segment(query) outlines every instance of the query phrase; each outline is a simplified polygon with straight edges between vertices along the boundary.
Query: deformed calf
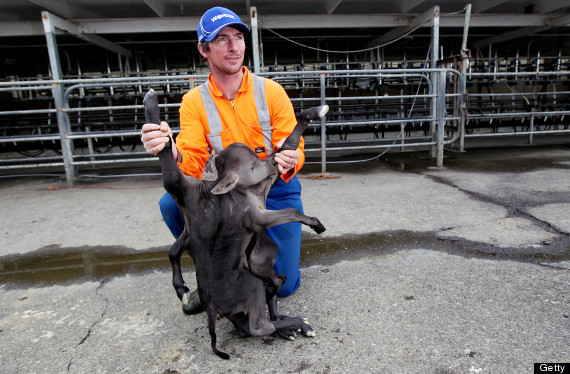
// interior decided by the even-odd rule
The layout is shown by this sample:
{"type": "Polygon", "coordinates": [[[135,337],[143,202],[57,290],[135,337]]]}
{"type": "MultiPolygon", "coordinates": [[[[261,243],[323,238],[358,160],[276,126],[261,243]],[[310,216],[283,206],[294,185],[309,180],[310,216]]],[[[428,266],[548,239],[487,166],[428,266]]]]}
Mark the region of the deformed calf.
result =
{"type": "MultiPolygon", "coordinates": [[[[251,149],[242,143],[233,143],[216,156],[213,152],[208,161],[201,180],[183,174],[172,157],[172,139],[159,154],[164,186],[178,204],[185,222],[184,231],[171,248],[169,255],[173,271],[173,285],[179,298],[184,302],[188,302],[190,293],[183,280],[180,265],[181,254],[186,250],[192,257],[196,266],[196,275],[200,300],[206,309],[212,349],[220,357],[228,359],[229,355],[216,349],[215,321],[218,315],[226,316],[232,323],[240,336],[261,336],[279,332],[301,331],[305,336],[313,336],[314,332],[302,317],[279,316],[276,310],[276,294],[286,277],[273,271],[277,247],[264,231],[268,227],[295,221],[309,226],[319,234],[326,230],[317,218],[307,216],[292,208],[274,211],[265,210],[265,200],[270,189],[279,177],[276,161],[259,159],[251,149]],[[265,315],[265,303],[269,306],[270,320],[265,315]],[[244,255],[248,258],[249,269],[244,268],[244,255]]],[[[327,114],[328,106],[307,109],[297,116],[298,124],[279,150],[297,148],[303,131],[311,120],[319,118],[327,114]]],[[[147,122],[160,124],[157,95],[152,90],[145,96],[144,103],[147,122]]]]}

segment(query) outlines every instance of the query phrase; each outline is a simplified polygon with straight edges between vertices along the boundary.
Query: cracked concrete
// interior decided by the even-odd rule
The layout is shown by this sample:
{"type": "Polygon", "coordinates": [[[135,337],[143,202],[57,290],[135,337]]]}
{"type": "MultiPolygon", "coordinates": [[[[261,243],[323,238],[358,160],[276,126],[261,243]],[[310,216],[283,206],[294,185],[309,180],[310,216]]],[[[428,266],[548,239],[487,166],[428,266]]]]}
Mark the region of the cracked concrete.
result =
{"type": "Polygon", "coordinates": [[[108,310],[108,299],[101,295],[100,290],[105,285],[106,279],[103,279],[95,290],[96,295],[104,299],[105,303],[104,308],[101,314],[100,318],[93,322],[93,323],[89,328],[86,334],[76,346],[71,357],[69,362],[67,366],[67,372],[70,374],[73,363],[74,358],[79,346],[85,343],[87,339],[91,336],[91,334],[94,329],[101,321],[105,316],[108,310]]]}
{"type": "MultiPolygon", "coordinates": [[[[424,162],[413,155],[389,155],[390,161],[328,168],[338,179],[313,180],[307,178],[310,166],[301,175],[305,213],[319,217],[328,230],[323,237],[304,231],[301,288],[291,297],[279,300],[281,313],[308,317],[318,336],[289,342],[272,337],[239,339],[226,319],[217,323],[219,346],[233,356],[227,363],[211,353],[205,315],[184,316],[172,288],[168,263],[140,270],[123,266],[124,262],[145,262],[145,253],[166,253],[172,240],[160,218],[156,202],[163,192],[160,188],[124,190],[99,188],[106,186],[144,187],[159,184],[157,180],[129,179],[81,182],[96,189],[46,190],[48,186],[63,184],[57,180],[0,180],[0,210],[11,213],[0,216],[0,275],[0,319],[0,372],[59,373],[143,373],[244,372],[267,373],[294,372],[321,373],[369,372],[412,373],[509,373],[532,372],[533,362],[567,362],[570,276],[570,203],[569,152],[567,148],[513,150],[486,161],[487,152],[472,152],[447,158],[443,170],[416,166],[424,162]],[[54,271],[72,275],[81,267],[87,278],[50,276],[54,271]],[[16,260],[25,256],[38,262],[24,265],[16,260]]],[[[185,277],[189,285],[195,285],[193,269],[186,266],[185,277]]]]}
{"type": "MultiPolygon", "coordinates": [[[[279,301],[282,313],[306,316],[317,333],[315,338],[298,338],[294,343],[273,337],[241,339],[235,334],[227,320],[219,320],[217,326],[220,347],[232,355],[230,361],[222,361],[211,352],[205,315],[186,316],[181,313],[179,302],[170,289],[170,274],[165,272],[115,278],[106,283],[101,292],[108,300],[108,313],[101,319],[102,303],[71,311],[69,307],[49,305],[52,313],[34,314],[36,334],[12,326],[0,333],[3,345],[2,371],[48,373],[63,372],[72,354],[69,373],[173,373],[234,372],[259,373],[301,372],[314,373],[376,372],[417,373],[433,372],[466,373],[472,365],[483,373],[532,372],[532,364],[539,361],[562,362],[568,357],[568,262],[558,264],[561,270],[530,263],[469,258],[419,248],[386,255],[376,255],[326,266],[316,265],[302,269],[303,287],[292,297],[279,301]],[[73,338],[74,327],[53,328],[69,312],[77,319],[92,307],[96,307],[82,334],[73,338]],[[81,345],[76,343],[92,325],[91,335],[81,345]]],[[[85,290],[69,285],[65,289],[37,288],[35,297],[21,302],[33,303],[37,308],[59,292],[65,292],[71,299],[85,297],[85,290]]],[[[1,292],[2,301],[16,301],[29,291],[21,289],[1,292]]],[[[92,296],[98,284],[92,284],[89,292],[92,296]]],[[[187,276],[191,281],[194,275],[191,271],[187,276]]]]}

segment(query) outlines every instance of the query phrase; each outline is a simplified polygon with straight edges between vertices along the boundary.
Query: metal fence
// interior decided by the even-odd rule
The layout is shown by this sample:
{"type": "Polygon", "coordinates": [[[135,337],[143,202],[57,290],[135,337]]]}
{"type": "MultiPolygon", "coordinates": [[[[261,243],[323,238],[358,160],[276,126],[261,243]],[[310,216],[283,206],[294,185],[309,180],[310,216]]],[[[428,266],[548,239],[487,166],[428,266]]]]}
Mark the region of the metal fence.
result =
{"type": "MultiPolygon", "coordinates": [[[[465,116],[449,108],[449,104],[462,107],[465,83],[460,73],[452,69],[394,69],[390,70],[357,70],[266,73],[262,74],[281,83],[289,94],[295,108],[299,110],[309,106],[328,104],[331,108],[329,115],[307,131],[306,153],[320,155],[321,170],[326,173],[327,153],[377,150],[393,147],[397,143],[398,148],[429,147],[439,166],[443,163],[443,146],[459,139],[465,116]],[[445,92],[452,86],[446,83],[449,78],[461,82],[459,92],[445,92]],[[348,139],[352,133],[372,134],[372,138],[348,139]],[[412,130],[423,135],[412,137],[412,130]],[[337,134],[338,140],[330,139],[337,134]]],[[[0,91],[23,97],[43,97],[48,106],[40,109],[8,110],[0,111],[0,119],[4,119],[0,144],[9,144],[29,150],[51,142],[52,155],[31,151],[23,157],[3,157],[0,161],[0,169],[15,169],[52,167],[63,168],[70,185],[77,175],[77,167],[140,162],[153,162],[157,160],[135,146],[140,143],[140,126],[144,121],[142,98],[148,89],[152,88],[159,93],[164,118],[169,121],[175,133],[179,132],[177,111],[182,93],[207,80],[207,75],[177,75],[150,77],[127,77],[50,81],[0,82],[0,91]],[[116,144],[121,151],[111,151],[116,144]],[[27,143],[36,145],[32,147],[23,147],[27,143]]]]}
{"type": "MultiPolygon", "coordinates": [[[[415,148],[428,149],[437,166],[442,166],[444,147],[452,145],[462,151],[465,138],[527,135],[529,144],[539,134],[565,134],[569,132],[570,100],[569,71],[495,72],[460,72],[452,68],[418,69],[387,69],[275,72],[261,74],[277,81],[286,89],[296,110],[327,103],[331,109],[326,118],[310,127],[305,133],[307,155],[319,160],[322,172],[326,174],[327,156],[358,152],[380,152],[390,148],[405,149],[415,148]]],[[[161,75],[81,79],[13,81],[0,83],[0,94],[11,98],[10,102],[22,104],[0,110],[0,169],[13,170],[49,168],[64,169],[69,184],[77,177],[79,168],[136,163],[154,163],[157,159],[146,154],[140,145],[140,127],[144,121],[142,98],[151,87],[159,94],[163,118],[169,122],[175,133],[179,132],[178,109],[183,93],[208,79],[206,75],[161,75]]]]}
{"type": "Polygon", "coordinates": [[[528,143],[532,144],[534,135],[570,133],[570,122],[566,117],[570,112],[570,100],[569,71],[537,71],[533,72],[510,72],[472,73],[467,75],[468,81],[476,84],[479,90],[469,94],[470,106],[465,137],[492,137],[522,135],[528,136],[528,143]],[[473,131],[486,127],[488,131],[473,131]]]}

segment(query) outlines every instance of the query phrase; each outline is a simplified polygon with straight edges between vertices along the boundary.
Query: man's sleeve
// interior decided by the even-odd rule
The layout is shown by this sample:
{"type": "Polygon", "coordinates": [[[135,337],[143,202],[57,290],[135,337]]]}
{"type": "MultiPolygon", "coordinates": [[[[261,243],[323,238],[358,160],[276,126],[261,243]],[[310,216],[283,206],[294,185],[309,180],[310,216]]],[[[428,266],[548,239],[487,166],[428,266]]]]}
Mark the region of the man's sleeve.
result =
{"type": "MultiPolygon", "coordinates": [[[[273,128],[272,143],[276,151],[276,145],[280,140],[289,136],[297,123],[292,104],[287,94],[281,85],[274,81],[266,79],[266,95],[273,128]]],[[[304,148],[304,140],[301,136],[300,144],[297,150],[300,155],[296,166],[287,173],[280,177],[287,182],[303,167],[305,161],[304,148]]]]}

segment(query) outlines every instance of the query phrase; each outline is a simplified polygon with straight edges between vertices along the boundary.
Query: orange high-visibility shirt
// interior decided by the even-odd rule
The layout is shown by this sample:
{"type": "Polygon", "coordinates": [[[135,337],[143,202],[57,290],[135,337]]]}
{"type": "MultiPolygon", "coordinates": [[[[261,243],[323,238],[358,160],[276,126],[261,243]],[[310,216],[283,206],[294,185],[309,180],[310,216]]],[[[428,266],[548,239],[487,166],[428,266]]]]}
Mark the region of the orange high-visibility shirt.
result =
{"type": "MultiPolygon", "coordinates": [[[[244,76],[241,85],[233,100],[226,99],[216,86],[210,74],[209,81],[210,93],[218,110],[222,125],[221,139],[224,148],[233,143],[238,142],[244,143],[253,150],[257,149],[259,158],[267,159],[267,152],[260,152],[265,146],[261,128],[258,118],[253,90],[253,77],[247,68],[243,67],[244,76]]],[[[199,91],[199,87],[195,87],[184,95],[180,109],[180,122],[181,130],[176,139],[176,145],[180,154],[178,161],[178,165],[185,174],[200,178],[209,155],[208,148],[212,149],[207,136],[210,132],[205,108],[199,91]]],[[[272,143],[274,148],[280,140],[290,135],[296,124],[295,114],[290,100],[282,86],[276,82],[265,78],[265,94],[273,129],[272,136],[272,143]]],[[[301,137],[299,148],[300,157],[295,168],[281,176],[286,182],[300,170],[304,163],[304,141],[301,137]]]]}

